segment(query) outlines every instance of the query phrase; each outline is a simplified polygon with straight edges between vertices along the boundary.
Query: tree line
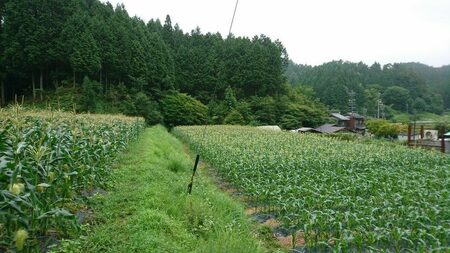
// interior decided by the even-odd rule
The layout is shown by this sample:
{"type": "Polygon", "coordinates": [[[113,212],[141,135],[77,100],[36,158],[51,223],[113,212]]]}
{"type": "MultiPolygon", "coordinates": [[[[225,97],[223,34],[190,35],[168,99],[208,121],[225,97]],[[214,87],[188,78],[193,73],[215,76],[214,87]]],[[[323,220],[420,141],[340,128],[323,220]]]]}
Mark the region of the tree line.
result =
{"type": "Polygon", "coordinates": [[[343,111],[350,110],[348,100],[354,100],[354,110],[367,116],[378,117],[380,105],[388,114],[397,111],[413,114],[423,112],[432,112],[440,115],[444,110],[450,109],[450,65],[437,68],[418,63],[403,63],[387,64],[382,66],[378,63],[369,66],[361,62],[356,63],[341,61],[333,61],[317,66],[299,65],[291,61],[286,71],[289,82],[299,86],[303,85],[312,88],[316,93],[321,102],[325,103],[331,109],[343,111]]]}
{"type": "Polygon", "coordinates": [[[129,16],[123,4],[115,6],[95,0],[31,0],[21,1],[5,0],[0,5],[0,53],[0,78],[2,86],[2,103],[14,101],[15,95],[32,97],[35,104],[42,100],[55,107],[80,111],[111,113],[119,112],[131,115],[143,115],[150,124],[163,123],[167,125],[211,123],[256,124],[282,124],[288,127],[310,124],[316,125],[324,121],[326,116],[326,107],[300,88],[293,88],[286,84],[285,70],[288,64],[288,55],[281,42],[262,35],[251,38],[230,35],[225,38],[219,33],[202,33],[199,27],[186,34],[177,24],[173,25],[169,15],[162,24],[158,19],[145,22],[139,18],[129,16]]]}
{"type": "Polygon", "coordinates": [[[396,111],[413,113],[425,111],[440,113],[450,108],[450,66],[434,68],[418,63],[380,65],[334,61],[318,66],[298,65],[289,60],[287,52],[280,41],[261,35],[250,38],[231,35],[224,37],[218,33],[202,33],[199,27],[186,33],[167,16],[163,23],[158,19],[145,22],[137,17],[129,17],[124,5],[115,6],[95,0],[28,0],[20,1],[6,0],[0,2],[0,83],[1,105],[15,101],[15,97],[26,96],[27,100],[37,105],[81,112],[116,113],[144,116],[149,124],[163,123],[169,126],[180,124],[276,124],[288,129],[303,126],[316,126],[327,121],[328,110],[355,111],[368,116],[376,116],[380,110],[388,114],[396,111]]]}

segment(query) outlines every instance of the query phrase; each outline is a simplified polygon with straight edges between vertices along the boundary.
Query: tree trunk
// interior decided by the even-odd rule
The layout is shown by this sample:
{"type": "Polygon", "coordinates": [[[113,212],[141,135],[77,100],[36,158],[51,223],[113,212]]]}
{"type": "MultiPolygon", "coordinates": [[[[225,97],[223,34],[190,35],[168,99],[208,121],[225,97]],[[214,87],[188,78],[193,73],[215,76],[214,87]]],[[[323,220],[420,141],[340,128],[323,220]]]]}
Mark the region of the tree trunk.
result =
{"type": "Polygon", "coordinates": [[[100,74],[99,72],[100,76],[100,84],[102,84],[102,68],[100,68],[100,74]]]}
{"type": "Polygon", "coordinates": [[[40,73],[40,99],[42,102],[43,98],[43,90],[44,92],[43,85],[43,72],[41,68],[40,73]]]}
{"type": "Polygon", "coordinates": [[[3,105],[1,106],[5,105],[5,89],[3,80],[1,80],[0,87],[1,98],[1,102],[0,105],[3,105]]]}
{"type": "Polygon", "coordinates": [[[75,74],[75,70],[73,70],[73,88],[75,88],[75,82],[76,82],[75,78],[76,78],[75,74]]]}
{"type": "Polygon", "coordinates": [[[34,71],[32,73],[32,84],[33,96],[33,100],[37,99],[36,98],[36,88],[35,84],[34,71]]]}
{"type": "Polygon", "coordinates": [[[59,80],[58,75],[59,71],[57,67],[56,66],[55,73],[55,79],[53,81],[54,87],[56,90],[59,86],[59,82],[58,78],[59,80]]]}

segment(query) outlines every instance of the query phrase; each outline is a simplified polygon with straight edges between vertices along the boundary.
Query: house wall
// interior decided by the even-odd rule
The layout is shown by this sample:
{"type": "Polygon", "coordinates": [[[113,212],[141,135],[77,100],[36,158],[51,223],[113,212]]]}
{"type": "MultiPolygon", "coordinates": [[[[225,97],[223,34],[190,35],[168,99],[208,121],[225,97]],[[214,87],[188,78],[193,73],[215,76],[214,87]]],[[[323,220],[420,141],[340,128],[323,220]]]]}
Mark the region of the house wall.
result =
{"type": "Polygon", "coordinates": [[[349,121],[348,122],[348,129],[352,130],[356,128],[356,122],[355,118],[351,117],[349,121]]]}
{"type": "Polygon", "coordinates": [[[336,125],[339,127],[347,127],[347,123],[346,125],[347,121],[338,121],[338,123],[336,125]]]}

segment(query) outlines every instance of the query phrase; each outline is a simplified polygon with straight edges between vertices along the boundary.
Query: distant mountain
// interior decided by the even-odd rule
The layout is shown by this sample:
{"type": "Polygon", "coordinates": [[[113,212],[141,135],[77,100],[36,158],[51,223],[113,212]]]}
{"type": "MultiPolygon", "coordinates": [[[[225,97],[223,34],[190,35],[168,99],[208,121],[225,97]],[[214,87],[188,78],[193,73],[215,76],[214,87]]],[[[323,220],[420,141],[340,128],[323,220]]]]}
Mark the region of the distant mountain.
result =
{"type": "Polygon", "coordinates": [[[402,65],[410,69],[422,77],[430,88],[437,92],[444,89],[446,86],[450,86],[450,65],[446,65],[438,68],[433,67],[420,63],[410,62],[412,63],[402,63],[402,65]]]}
{"type": "Polygon", "coordinates": [[[419,63],[401,63],[387,64],[383,66],[377,63],[369,66],[361,62],[357,63],[342,61],[332,61],[315,67],[295,63],[290,61],[286,69],[285,74],[289,83],[294,86],[302,85],[312,87],[318,98],[332,109],[343,111],[352,109],[370,116],[377,112],[380,99],[388,111],[392,109],[404,112],[422,112],[427,111],[439,114],[446,109],[450,109],[450,65],[443,66],[438,68],[419,63]]]}

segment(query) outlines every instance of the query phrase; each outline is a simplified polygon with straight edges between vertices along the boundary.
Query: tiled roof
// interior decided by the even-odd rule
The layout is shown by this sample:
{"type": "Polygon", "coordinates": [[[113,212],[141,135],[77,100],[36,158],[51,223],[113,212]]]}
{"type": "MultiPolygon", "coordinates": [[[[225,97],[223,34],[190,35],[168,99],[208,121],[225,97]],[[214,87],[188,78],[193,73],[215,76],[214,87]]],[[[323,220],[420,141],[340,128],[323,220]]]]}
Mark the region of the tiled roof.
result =
{"type": "Polygon", "coordinates": [[[347,117],[352,117],[358,119],[364,119],[364,117],[363,116],[358,114],[359,113],[347,113],[347,115],[346,113],[347,117]]]}
{"type": "Polygon", "coordinates": [[[344,120],[345,121],[350,120],[349,118],[345,116],[340,114],[341,113],[331,113],[331,117],[332,116],[340,120],[344,120]]]}
{"type": "Polygon", "coordinates": [[[325,124],[316,128],[314,129],[322,133],[334,133],[338,132],[342,130],[345,130],[345,127],[336,127],[335,125],[331,124],[325,124]]]}

